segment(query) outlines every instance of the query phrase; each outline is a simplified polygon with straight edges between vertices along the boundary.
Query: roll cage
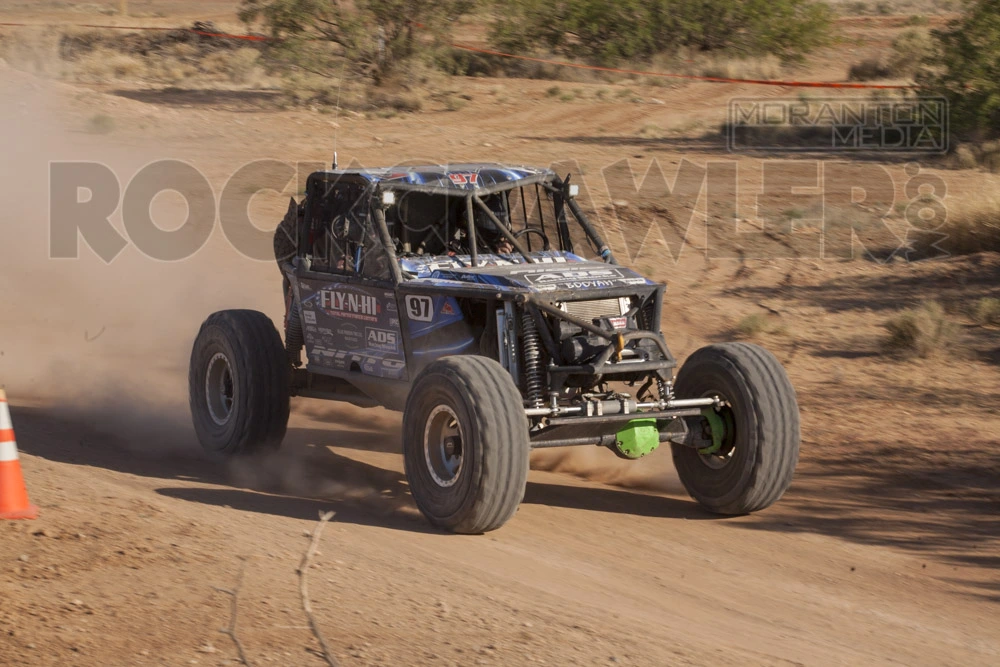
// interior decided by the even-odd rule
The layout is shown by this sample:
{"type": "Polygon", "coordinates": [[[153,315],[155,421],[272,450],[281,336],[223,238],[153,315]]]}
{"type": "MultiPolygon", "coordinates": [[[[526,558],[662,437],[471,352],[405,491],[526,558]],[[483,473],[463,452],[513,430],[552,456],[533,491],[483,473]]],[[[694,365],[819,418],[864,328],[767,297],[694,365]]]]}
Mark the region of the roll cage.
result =
{"type": "MultiPolygon", "coordinates": [[[[442,246],[440,254],[455,254],[447,249],[447,240],[460,232],[469,250],[471,268],[481,267],[480,256],[483,252],[475,219],[477,212],[491,220],[496,230],[524,263],[535,263],[533,236],[538,235],[547,246],[554,235],[560,251],[573,253],[581,240],[606,263],[616,264],[613,254],[575,201],[569,175],[564,180],[547,170],[514,180],[465,188],[453,184],[411,183],[400,180],[373,178],[372,173],[359,170],[350,172],[316,172],[307,181],[306,224],[300,226],[296,255],[316,259],[316,237],[330,230],[345,246],[335,258],[344,257],[344,267],[361,272],[362,260],[384,248],[388,267],[395,282],[401,283],[406,279],[400,268],[399,257],[414,255],[415,246],[410,237],[421,234],[436,235],[442,246]],[[400,215],[406,203],[422,198],[431,215],[438,206],[438,219],[429,222],[418,215],[400,215]],[[510,220],[500,220],[484,199],[497,196],[505,198],[510,220]],[[573,234],[567,211],[577,223],[582,234],[573,234]],[[331,230],[343,221],[344,228],[331,230]]],[[[331,266],[328,257],[318,265],[331,266]]]]}

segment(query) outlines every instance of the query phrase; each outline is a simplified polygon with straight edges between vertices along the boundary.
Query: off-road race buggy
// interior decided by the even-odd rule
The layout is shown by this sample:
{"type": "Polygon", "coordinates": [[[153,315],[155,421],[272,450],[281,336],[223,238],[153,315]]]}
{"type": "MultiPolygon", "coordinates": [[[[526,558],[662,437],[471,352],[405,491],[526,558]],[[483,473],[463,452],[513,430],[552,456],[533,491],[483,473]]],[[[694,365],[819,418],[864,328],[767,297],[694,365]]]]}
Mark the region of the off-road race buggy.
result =
{"type": "Polygon", "coordinates": [[[302,203],[292,201],[274,239],[286,297],[285,342],[265,314],[244,310],[221,311],[206,319],[195,342],[190,365],[190,404],[199,441],[213,455],[234,456],[277,448],[285,435],[291,395],[403,410],[404,469],[417,506],[433,524],[464,534],[495,530],[513,516],[524,495],[531,449],[577,445],[602,445],[625,459],[638,459],[668,441],[678,475],[691,496],[711,511],[732,515],[764,509],[779,499],[790,483],[799,451],[799,413],[793,388],[777,359],[761,347],[744,343],[712,344],[693,353],[679,369],[660,332],[664,287],[619,264],[575,200],[577,187],[550,170],[483,164],[322,171],[310,174],[302,203]]]}

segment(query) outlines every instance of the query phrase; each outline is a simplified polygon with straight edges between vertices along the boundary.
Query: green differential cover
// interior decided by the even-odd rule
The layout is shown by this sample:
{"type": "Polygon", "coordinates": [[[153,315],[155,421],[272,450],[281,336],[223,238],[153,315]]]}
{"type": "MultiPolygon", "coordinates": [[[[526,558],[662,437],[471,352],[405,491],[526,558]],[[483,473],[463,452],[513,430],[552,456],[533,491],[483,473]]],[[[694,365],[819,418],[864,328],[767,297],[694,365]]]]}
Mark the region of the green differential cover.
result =
{"type": "Polygon", "coordinates": [[[617,441],[616,446],[619,453],[623,456],[630,459],[637,459],[655,450],[659,444],[659,433],[657,429],[655,419],[637,419],[629,421],[627,426],[616,434],[617,441]]]}

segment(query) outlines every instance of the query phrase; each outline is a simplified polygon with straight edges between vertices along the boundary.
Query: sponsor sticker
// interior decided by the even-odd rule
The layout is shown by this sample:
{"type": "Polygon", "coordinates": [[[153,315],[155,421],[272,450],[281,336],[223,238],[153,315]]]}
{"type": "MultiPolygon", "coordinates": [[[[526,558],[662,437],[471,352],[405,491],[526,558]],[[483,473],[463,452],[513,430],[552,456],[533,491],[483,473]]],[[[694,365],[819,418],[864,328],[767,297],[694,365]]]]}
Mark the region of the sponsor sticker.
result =
{"type": "Polygon", "coordinates": [[[396,352],[398,349],[398,332],[370,327],[366,327],[365,334],[366,347],[371,350],[376,350],[390,352],[396,352]]]}
{"type": "Polygon", "coordinates": [[[318,306],[330,316],[377,322],[381,307],[376,297],[363,292],[333,289],[318,291],[318,306]]]}
{"type": "Polygon", "coordinates": [[[433,320],[433,304],[430,296],[408,295],[405,300],[408,315],[410,319],[425,322],[429,322],[433,320]]]}

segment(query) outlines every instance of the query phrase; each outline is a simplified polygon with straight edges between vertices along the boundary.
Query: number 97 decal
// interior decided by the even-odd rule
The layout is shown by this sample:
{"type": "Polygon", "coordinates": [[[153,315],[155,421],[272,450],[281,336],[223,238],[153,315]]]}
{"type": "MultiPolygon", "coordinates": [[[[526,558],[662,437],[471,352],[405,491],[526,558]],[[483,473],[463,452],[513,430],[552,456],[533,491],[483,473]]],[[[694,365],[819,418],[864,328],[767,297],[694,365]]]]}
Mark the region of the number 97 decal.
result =
{"type": "Polygon", "coordinates": [[[425,322],[429,322],[433,320],[433,309],[432,298],[428,296],[424,296],[408,295],[405,300],[408,317],[412,320],[425,322]]]}

